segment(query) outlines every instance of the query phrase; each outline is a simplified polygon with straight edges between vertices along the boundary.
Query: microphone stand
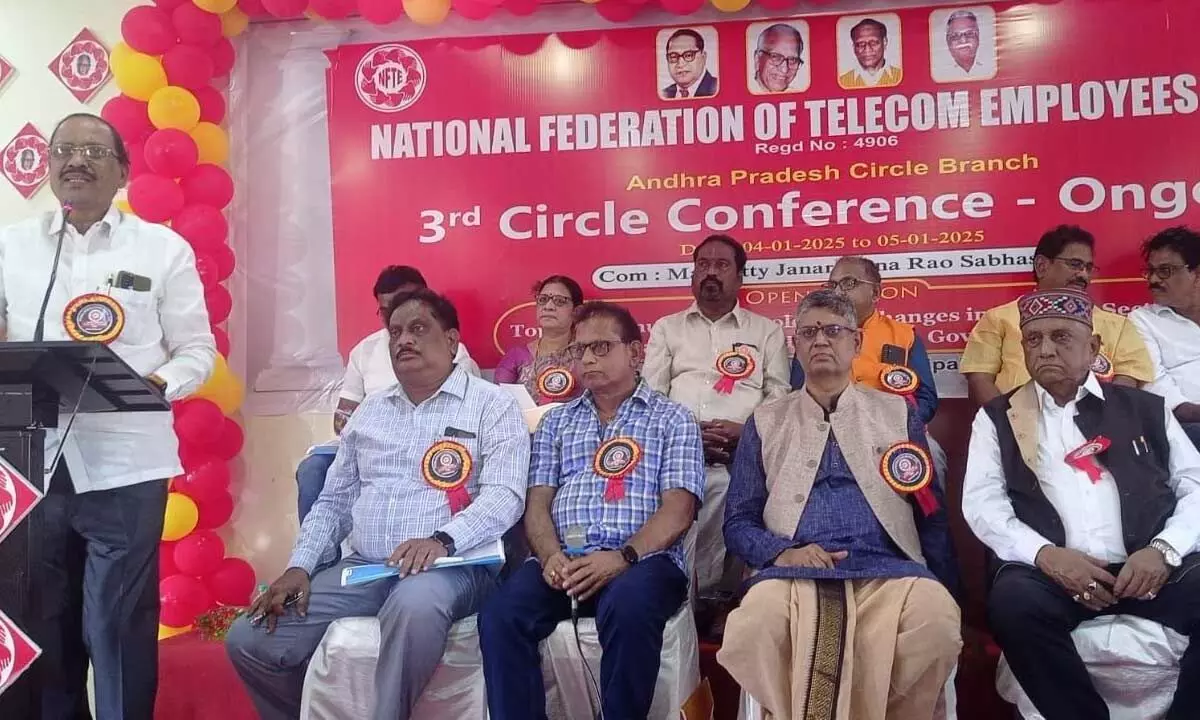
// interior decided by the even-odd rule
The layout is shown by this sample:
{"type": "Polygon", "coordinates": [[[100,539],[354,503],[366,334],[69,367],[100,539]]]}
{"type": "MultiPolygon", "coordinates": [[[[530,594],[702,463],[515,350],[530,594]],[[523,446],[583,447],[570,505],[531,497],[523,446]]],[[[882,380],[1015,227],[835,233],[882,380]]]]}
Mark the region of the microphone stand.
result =
{"type": "Polygon", "coordinates": [[[49,281],[41,305],[37,322],[35,328],[33,342],[43,342],[44,336],[45,316],[52,291],[55,284],[70,213],[73,209],[70,204],[62,204],[62,224],[57,234],[57,245],[49,281]]]}

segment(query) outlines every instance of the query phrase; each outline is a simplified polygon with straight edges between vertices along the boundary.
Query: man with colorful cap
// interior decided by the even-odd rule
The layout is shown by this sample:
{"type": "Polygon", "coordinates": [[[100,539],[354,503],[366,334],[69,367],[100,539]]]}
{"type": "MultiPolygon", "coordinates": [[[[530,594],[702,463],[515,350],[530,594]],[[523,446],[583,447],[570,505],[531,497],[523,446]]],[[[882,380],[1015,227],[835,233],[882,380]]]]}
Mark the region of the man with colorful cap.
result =
{"type": "MultiPolygon", "coordinates": [[[[1093,367],[1102,342],[1095,333],[1093,304],[1086,295],[1070,290],[1036,291],[1017,300],[1025,363],[1032,380],[984,405],[974,421],[963,493],[964,516],[973,531],[991,552],[988,621],[1015,677],[1045,719],[1108,718],[1108,708],[1094,687],[1070,634],[1084,620],[1110,614],[1134,615],[1162,624],[1188,636],[1200,620],[1200,573],[1190,572],[1200,561],[1194,550],[1200,535],[1200,456],[1160,396],[1124,385],[1099,383],[1093,367]]],[[[1169,720],[1200,717],[1200,647],[1191,642],[1182,660],[1169,720]]]]}
{"type": "Polygon", "coordinates": [[[933,469],[918,411],[901,396],[853,383],[852,365],[863,344],[854,306],[843,294],[820,289],[803,298],[796,315],[795,348],[807,378],[802,389],[760,406],[746,424],[734,463],[724,527],[728,549],[755,571],[740,607],[730,613],[718,660],[772,718],[819,718],[823,720],[873,720],[932,717],[945,682],[954,669],[961,648],[960,613],[950,589],[958,585],[942,493],[933,482],[933,469]]]}
{"type": "Polygon", "coordinates": [[[594,616],[603,652],[599,670],[599,690],[603,717],[618,719],[647,718],[653,700],[665,627],[687,600],[688,570],[682,538],[691,526],[704,495],[704,467],[700,428],[688,410],[651,389],[636,373],[644,357],[640,329],[627,309],[605,302],[589,302],[577,309],[573,325],[574,340],[570,347],[586,393],[546,414],[534,436],[524,528],[534,557],[518,568],[480,614],[479,629],[490,716],[496,720],[545,720],[547,715],[539,646],[560,622],[574,616],[594,616]]]}
{"type": "Polygon", "coordinates": [[[523,509],[529,454],[528,430],[513,397],[498,387],[470,374],[454,360],[459,341],[457,312],[449,301],[425,287],[394,296],[388,308],[389,351],[398,385],[367,396],[345,424],[336,457],[320,494],[302,526],[286,570],[231,628],[226,643],[230,658],[263,720],[292,720],[299,717],[306,666],[332,621],[345,617],[378,615],[381,639],[370,717],[374,720],[407,720],[441,659],[452,623],[475,613],[496,584],[497,569],[483,565],[433,568],[437,560],[493,544],[518,521],[523,509]],[[342,585],[343,570],[385,562],[399,574],[362,584],[342,585]],[[348,537],[351,554],[330,568],[317,570],[337,556],[338,548],[348,537]]]}
{"type": "MultiPolygon", "coordinates": [[[[981,405],[1028,382],[1030,378],[1024,363],[1017,302],[1013,301],[987,311],[974,327],[960,362],[960,370],[967,378],[969,395],[977,404],[981,405]]],[[[1033,271],[1038,291],[1070,289],[1085,293],[1097,268],[1093,258],[1095,241],[1091,234],[1078,226],[1061,225],[1045,233],[1038,242],[1033,256],[1033,271]]],[[[1094,311],[1093,325],[1100,342],[1094,369],[1098,380],[1135,387],[1154,380],[1154,372],[1146,347],[1136,328],[1124,317],[1097,307],[1094,311]]]]}

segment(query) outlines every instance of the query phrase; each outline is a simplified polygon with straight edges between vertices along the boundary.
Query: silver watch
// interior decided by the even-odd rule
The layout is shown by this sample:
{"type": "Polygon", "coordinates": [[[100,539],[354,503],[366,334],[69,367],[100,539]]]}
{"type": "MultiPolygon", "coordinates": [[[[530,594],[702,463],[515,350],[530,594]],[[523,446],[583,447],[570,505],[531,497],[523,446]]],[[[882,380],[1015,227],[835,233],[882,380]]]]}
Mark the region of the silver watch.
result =
{"type": "Polygon", "coordinates": [[[1160,552],[1163,556],[1165,562],[1169,567],[1174,568],[1180,567],[1182,560],[1179,554],[1170,544],[1163,540],[1159,539],[1155,539],[1150,542],[1150,547],[1160,552]]]}

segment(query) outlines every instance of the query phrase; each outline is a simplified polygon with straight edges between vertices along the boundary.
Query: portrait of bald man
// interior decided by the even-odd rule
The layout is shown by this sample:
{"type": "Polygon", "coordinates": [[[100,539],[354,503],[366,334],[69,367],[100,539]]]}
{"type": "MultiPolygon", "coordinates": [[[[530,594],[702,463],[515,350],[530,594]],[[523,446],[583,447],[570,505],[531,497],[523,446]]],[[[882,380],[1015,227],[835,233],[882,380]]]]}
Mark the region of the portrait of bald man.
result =
{"type": "Polygon", "coordinates": [[[807,57],[809,27],[806,22],[797,20],[788,22],[765,22],[752,24],[747,27],[747,87],[753,95],[802,92],[808,89],[811,77],[807,57]]]}

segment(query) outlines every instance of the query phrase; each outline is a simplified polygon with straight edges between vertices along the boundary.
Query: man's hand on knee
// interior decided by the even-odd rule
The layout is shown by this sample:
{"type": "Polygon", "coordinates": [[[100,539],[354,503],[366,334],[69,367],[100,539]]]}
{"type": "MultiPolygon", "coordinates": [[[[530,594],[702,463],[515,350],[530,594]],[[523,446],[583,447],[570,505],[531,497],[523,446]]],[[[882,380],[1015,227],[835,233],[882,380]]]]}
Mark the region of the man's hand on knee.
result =
{"type": "Polygon", "coordinates": [[[261,595],[253,602],[247,614],[253,624],[259,625],[266,620],[268,633],[274,632],[278,617],[284,614],[293,606],[300,617],[305,617],[308,608],[310,591],[310,581],[307,571],[294,567],[288,569],[261,595]]]}
{"type": "Polygon", "coordinates": [[[1038,552],[1035,561],[1038,568],[1071,595],[1072,599],[1091,610],[1098,612],[1116,603],[1112,590],[1117,581],[1106,569],[1106,563],[1076,550],[1047,545],[1038,552]]]}

